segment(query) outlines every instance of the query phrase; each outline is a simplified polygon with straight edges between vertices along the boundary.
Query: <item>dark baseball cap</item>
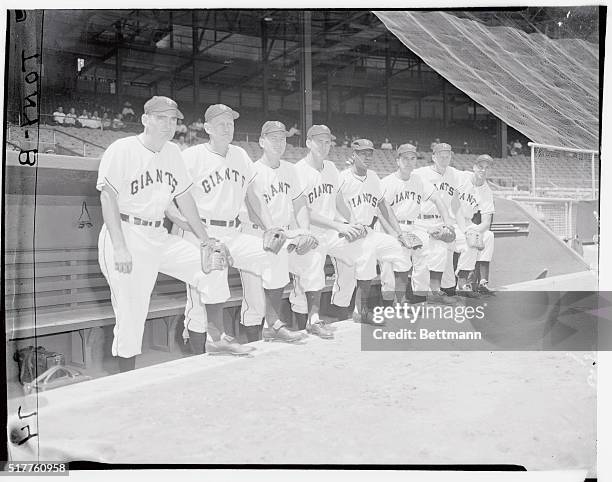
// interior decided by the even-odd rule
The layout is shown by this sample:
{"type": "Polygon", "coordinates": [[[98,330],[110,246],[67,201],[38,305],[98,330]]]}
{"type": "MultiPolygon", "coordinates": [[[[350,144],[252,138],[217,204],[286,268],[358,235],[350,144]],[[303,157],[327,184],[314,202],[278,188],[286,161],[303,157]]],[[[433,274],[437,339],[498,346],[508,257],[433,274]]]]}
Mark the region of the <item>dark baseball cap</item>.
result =
{"type": "Polygon", "coordinates": [[[261,137],[265,136],[265,135],[278,132],[282,133],[286,136],[288,133],[285,126],[282,122],[278,121],[266,121],[263,125],[261,131],[261,137]]]}
{"type": "Polygon", "coordinates": [[[434,154],[445,151],[452,151],[452,148],[450,144],[446,143],[436,143],[433,149],[434,154]]]}
{"type": "Polygon", "coordinates": [[[356,140],[351,143],[351,147],[352,149],[357,151],[362,150],[374,150],[374,146],[372,142],[368,139],[359,139],[357,140],[356,140]]]}
{"type": "Polygon", "coordinates": [[[150,99],[144,104],[144,113],[149,114],[171,112],[175,113],[178,119],[183,119],[184,117],[178,107],[177,103],[173,100],[167,97],[163,96],[155,96],[150,99]]]}
{"type": "Polygon", "coordinates": [[[417,148],[414,145],[407,143],[399,146],[398,145],[397,152],[397,153],[398,158],[401,154],[410,152],[415,154],[416,156],[417,152],[417,148]]]}
{"type": "Polygon", "coordinates": [[[210,122],[214,118],[218,116],[226,113],[230,113],[235,121],[239,117],[239,113],[235,111],[229,107],[223,104],[215,104],[210,106],[206,109],[205,116],[205,122],[210,122]]]}
{"type": "Polygon", "coordinates": [[[325,134],[329,136],[333,139],[333,137],[330,130],[327,126],[323,125],[314,125],[308,130],[307,134],[307,138],[311,138],[315,136],[325,134]]]}

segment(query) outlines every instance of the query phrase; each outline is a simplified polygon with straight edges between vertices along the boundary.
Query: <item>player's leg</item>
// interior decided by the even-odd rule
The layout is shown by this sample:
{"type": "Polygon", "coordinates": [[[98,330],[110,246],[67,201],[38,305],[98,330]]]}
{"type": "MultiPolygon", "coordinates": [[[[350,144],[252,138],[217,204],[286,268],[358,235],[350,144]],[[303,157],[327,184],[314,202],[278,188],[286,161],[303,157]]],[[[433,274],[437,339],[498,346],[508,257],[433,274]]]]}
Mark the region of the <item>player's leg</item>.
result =
{"type": "Polygon", "coordinates": [[[475,248],[468,246],[465,234],[460,229],[456,229],[455,252],[459,253],[456,272],[457,278],[457,294],[463,296],[473,298],[478,297],[478,293],[474,292],[468,278],[475,268],[477,256],[479,251],[475,248]]]}
{"type": "Polygon", "coordinates": [[[151,294],[157,277],[158,267],[157,261],[158,255],[154,246],[143,236],[135,235],[134,228],[125,224],[124,236],[132,258],[132,271],[128,273],[120,273],[115,269],[114,252],[110,236],[105,226],[100,231],[98,246],[99,250],[98,257],[101,270],[109,285],[111,292],[111,299],[116,321],[113,331],[112,355],[119,357],[120,371],[127,371],[135,368],[135,357],[141,353],[144,327],[148,312],[151,294]]]}
{"type": "Polygon", "coordinates": [[[477,262],[477,267],[479,272],[480,278],[478,286],[478,292],[486,294],[490,294],[494,292],[494,290],[490,289],[488,285],[490,278],[490,263],[493,257],[494,245],[494,235],[489,229],[483,233],[484,249],[478,253],[477,262]]]}
{"type": "MultiPolygon", "coordinates": [[[[430,287],[430,293],[428,296],[428,301],[433,303],[452,304],[456,303],[455,299],[444,294],[441,289],[442,285],[442,279],[445,268],[448,270],[448,262],[452,263],[452,252],[449,251],[447,243],[436,239],[429,238],[426,256],[430,277],[429,283],[430,287]]],[[[452,276],[454,280],[454,274],[452,276]]]]}
{"type": "Polygon", "coordinates": [[[344,313],[341,315],[341,319],[346,319],[350,317],[350,314],[348,310],[350,304],[356,287],[356,281],[355,266],[345,262],[332,256],[330,257],[335,273],[335,279],[332,287],[331,302],[334,305],[344,309],[344,313]]]}
{"type": "Polygon", "coordinates": [[[396,297],[396,273],[394,272],[394,268],[393,263],[387,262],[379,262],[380,270],[381,292],[383,300],[386,305],[392,304],[396,297]]]}
{"type": "Polygon", "coordinates": [[[261,339],[261,333],[263,326],[263,322],[265,315],[265,297],[261,277],[250,272],[244,271],[240,271],[240,275],[243,292],[243,297],[241,305],[241,316],[240,321],[245,330],[248,342],[252,342],[261,339]]]}

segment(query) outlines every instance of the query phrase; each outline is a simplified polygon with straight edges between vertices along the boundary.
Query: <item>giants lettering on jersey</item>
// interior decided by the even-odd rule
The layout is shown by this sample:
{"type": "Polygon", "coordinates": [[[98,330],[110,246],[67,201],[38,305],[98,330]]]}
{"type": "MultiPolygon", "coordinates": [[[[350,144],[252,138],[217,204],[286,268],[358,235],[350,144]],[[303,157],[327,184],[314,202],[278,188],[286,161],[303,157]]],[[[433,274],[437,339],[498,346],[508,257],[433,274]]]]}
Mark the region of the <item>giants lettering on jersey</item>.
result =
{"type": "Polygon", "coordinates": [[[446,191],[447,191],[450,197],[454,196],[454,194],[455,188],[449,184],[445,182],[442,182],[438,187],[438,185],[434,183],[434,187],[435,186],[437,190],[446,191]]]}
{"type": "Polygon", "coordinates": [[[475,197],[471,194],[467,193],[461,193],[458,197],[458,199],[467,203],[472,207],[476,206],[477,205],[477,201],[475,197]]]}
{"type": "Polygon", "coordinates": [[[415,201],[419,204],[421,203],[421,195],[416,193],[412,191],[404,191],[400,193],[396,193],[395,197],[390,204],[390,206],[394,206],[404,201],[408,200],[415,201]]]}
{"type": "Polygon", "coordinates": [[[314,201],[316,199],[322,195],[327,194],[333,194],[333,184],[325,183],[327,184],[322,184],[318,186],[314,187],[314,189],[308,193],[308,200],[311,205],[314,201]]]}
{"type": "Polygon", "coordinates": [[[204,192],[208,194],[211,190],[226,181],[240,183],[242,188],[246,180],[245,176],[241,175],[240,172],[234,169],[227,168],[224,170],[218,170],[211,174],[201,182],[204,192]]]}
{"type": "Polygon", "coordinates": [[[145,173],[141,174],[139,179],[132,180],[130,184],[131,186],[131,194],[133,195],[137,194],[140,189],[143,189],[148,186],[155,183],[167,183],[172,188],[172,194],[175,190],[178,182],[175,178],[171,172],[165,172],[157,168],[156,171],[155,180],[147,170],[145,173]]]}
{"type": "Polygon", "coordinates": [[[272,199],[279,193],[288,193],[291,186],[290,184],[285,182],[279,181],[277,185],[274,184],[270,185],[270,193],[263,193],[264,200],[268,205],[272,199]]]}
{"type": "Polygon", "coordinates": [[[349,200],[349,205],[352,207],[357,207],[363,203],[367,203],[375,207],[378,205],[378,198],[370,193],[361,193],[354,197],[349,200]]]}

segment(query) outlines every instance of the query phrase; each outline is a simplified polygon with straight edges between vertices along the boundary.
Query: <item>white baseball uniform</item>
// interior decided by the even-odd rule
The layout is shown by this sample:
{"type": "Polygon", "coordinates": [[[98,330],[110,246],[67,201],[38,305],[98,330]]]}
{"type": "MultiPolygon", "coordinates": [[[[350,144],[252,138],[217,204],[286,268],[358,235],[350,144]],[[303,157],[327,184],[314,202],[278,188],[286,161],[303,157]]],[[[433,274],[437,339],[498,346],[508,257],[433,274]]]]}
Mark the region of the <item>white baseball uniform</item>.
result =
{"type": "MultiPolygon", "coordinates": [[[[424,241],[424,255],[426,259],[424,266],[415,267],[412,278],[413,288],[416,293],[427,293],[429,289],[429,271],[444,272],[447,266],[449,256],[452,263],[452,255],[454,248],[454,243],[447,243],[431,238],[428,233],[428,229],[441,225],[443,221],[433,201],[430,199],[421,203],[421,212],[415,223],[415,234],[424,241]]],[[[441,193],[442,201],[452,217],[452,210],[451,203],[461,181],[460,171],[449,165],[443,174],[438,173],[434,168],[434,164],[415,169],[412,173],[426,183],[433,184],[437,191],[441,193]]]]}
{"type": "MultiPolygon", "coordinates": [[[[421,204],[430,198],[436,189],[431,183],[424,181],[417,175],[410,175],[409,180],[404,180],[399,177],[399,172],[393,172],[381,180],[384,192],[384,197],[388,205],[395,215],[403,232],[415,233],[415,222],[421,211],[421,204]]],[[[427,271],[426,261],[424,248],[413,250],[403,248],[406,258],[411,262],[395,263],[381,262],[381,289],[383,293],[393,293],[395,289],[395,277],[394,272],[406,272],[414,265],[416,270],[427,271]]],[[[427,242],[428,235],[422,242],[427,242]]]]}
{"type": "MultiPolygon", "coordinates": [[[[286,229],[292,224],[293,213],[292,204],[302,193],[302,189],[297,177],[295,167],[292,163],[282,160],[277,168],[272,168],[259,160],[252,165],[256,175],[253,181],[253,187],[256,193],[268,206],[274,225],[286,229]]],[[[265,313],[265,295],[262,282],[262,277],[247,271],[241,271],[241,276],[243,291],[243,298],[241,310],[241,321],[246,326],[260,325],[265,313]]],[[[278,254],[267,253],[269,261],[266,265],[270,271],[270,279],[267,288],[274,289],[285,287],[289,281],[289,273],[288,252],[283,247],[278,254]]],[[[246,221],[240,225],[240,231],[262,239],[264,230],[249,218],[247,212],[240,219],[246,221]]]]}
{"type": "MultiPolygon", "coordinates": [[[[344,238],[340,238],[337,231],[311,224],[311,231],[317,238],[319,242],[318,247],[303,255],[298,255],[294,252],[289,255],[289,267],[294,276],[294,281],[290,299],[293,311],[299,313],[307,313],[307,306],[305,292],[310,291],[320,291],[325,285],[325,275],[324,268],[327,255],[333,256],[351,265],[362,255],[363,238],[350,243],[344,238]]],[[[309,209],[331,221],[336,220],[336,199],[340,187],[339,173],[335,165],[330,161],[324,159],[322,169],[318,170],[310,166],[307,157],[295,164],[297,175],[301,183],[302,191],[309,209]]]]}
{"type": "MultiPolygon", "coordinates": [[[[213,151],[209,143],[189,147],[182,152],[187,171],[194,183],[192,194],[196,203],[199,215],[205,222],[209,236],[220,240],[226,245],[233,259],[235,268],[262,276],[265,284],[269,279],[269,270],[264,270],[268,260],[267,253],[263,250],[262,241],[256,236],[240,233],[237,228],[237,218],[246,195],[247,188],[256,176],[253,163],[246,152],[238,146],[230,145],[225,156],[213,151]]],[[[214,289],[200,297],[192,286],[187,286],[187,304],[185,312],[185,326],[190,330],[202,333],[207,331],[207,322],[205,304],[223,303],[230,298],[227,269],[216,270],[207,275],[209,283],[214,289]]],[[[195,245],[199,245],[199,241],[192,232],[184,231],[181,236],[195,245]]]]}
{"type": "Polygon", "coordinates": [[[192,184],[183,164],[180,151],[176,145],[166,141],[160,152],[154,152],[145,147],[136,135],[114,141],[105,151],[100,163],[96,187],[101,191],[105,185],[115,191],[122,220],[121,227],[126,244],[132,258],[132,271],[128,274],[119,272],[115,269],[114,250],[106,224],[101,229],[98,244],[99,251],[98,256],[102,272],[109,283],[116,320],[112,350],[113,355],[128,358],[141,353],[143,330],[149,307],[150,297],[159,271],[190,284],[200,293],[205,292],[207,285],[206,276],[201,272],[200,250],[181,238],[169,234],[162,224],[165,210],[174,199],[190,191],[192,184]]]}
{"type": "MultiPolygon", "coordinates": [[[[368,228],[368,232],[363,242],[363,253],[353,267],[339,260],[332,259],[336,273],[336,281],[333,286],[331,302],[337,306],[349,307],[357,280],[373,280],[376,276],[376,261],[397,263],[402,266],[409,266],[405,269],[410,270],[410,257],[406,255],[400,243],[394,236],[368,228]]],[[[377,211],[377,207],[384,195],[380,179],[374,171],[368,169],[365,176],[357,176],[350,167],[340,174],[340,191],[351,212],[353,222],[371,227],[377,211]]]]}

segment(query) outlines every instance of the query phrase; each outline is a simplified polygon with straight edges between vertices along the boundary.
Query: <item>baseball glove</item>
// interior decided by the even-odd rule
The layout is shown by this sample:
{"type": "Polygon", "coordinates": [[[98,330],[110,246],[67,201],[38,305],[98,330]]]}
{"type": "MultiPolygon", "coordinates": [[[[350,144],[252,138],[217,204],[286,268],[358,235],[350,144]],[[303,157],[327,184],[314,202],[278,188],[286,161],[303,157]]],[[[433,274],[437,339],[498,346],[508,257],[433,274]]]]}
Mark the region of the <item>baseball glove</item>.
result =
{"type": "Polygon", "coordinates": [[[208,274],[214,270],[222,270],[233,265],[233,260],[226,246],[220,241],[210,237],[207,242],[203,242],[200,246],[201,260],[201,265],[202,271],[206,274],[208,274]]]}
{"type": "Polygon", "coordinates": [[[468,247],[477,249],[478,250],[483,250],[485,246],[484,245],[483,238],[481,233],[475,230],[468,230],[465,232],[466,242],[468,247]]]}
{"type": "Polygon", "coordinates": [[[421,239],[417,236],[411,233],[403,233],[398,236],[399,243],[404,247],[408,249],[417,249],[423,247],[423,243],[421,239]]]}
{"type": "Polygon", "coordinates": [[[277,255],[281,249],[286,241],[287,237],[285,233],[282,229],[278,228],[272,228],[265,231],[263,237],[263,250],[272,252],[277,255]]]}
{"type": "Polygon", "coordinates": [[[440,240],[447,243],[451,243],[456,239],[456,235],[453,226],[443,225],[432,228],[428,230],[429,235],[434,239],[440,240]]]}
{"type": "Polygon", "coordinates": [[[319,243],[317,239],[313,235],[309,234],[302,234],[293,239],[292,239],[290,243],[287,248],[288,251],[291,252],[295,250],[296,254],[302,255],[313,249],[317,247],[319,243]]]}

